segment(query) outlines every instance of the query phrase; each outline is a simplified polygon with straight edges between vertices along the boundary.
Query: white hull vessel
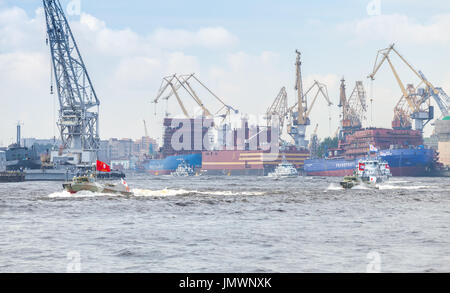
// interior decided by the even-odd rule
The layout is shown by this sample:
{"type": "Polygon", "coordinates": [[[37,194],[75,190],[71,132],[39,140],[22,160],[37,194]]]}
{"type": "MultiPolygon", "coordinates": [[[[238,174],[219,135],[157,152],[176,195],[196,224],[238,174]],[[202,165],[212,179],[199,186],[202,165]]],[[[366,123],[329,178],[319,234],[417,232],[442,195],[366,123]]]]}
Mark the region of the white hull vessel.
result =
{"type": "Polygon", "coordinates": [[[274,171],[274,172],[268,174],[268,177],[276,179],[287,178],[297,178],[299,174],[298,173],[297,169],[292,164],[288,162],[284,159],[282,163],[278,165],[274,171]]]}

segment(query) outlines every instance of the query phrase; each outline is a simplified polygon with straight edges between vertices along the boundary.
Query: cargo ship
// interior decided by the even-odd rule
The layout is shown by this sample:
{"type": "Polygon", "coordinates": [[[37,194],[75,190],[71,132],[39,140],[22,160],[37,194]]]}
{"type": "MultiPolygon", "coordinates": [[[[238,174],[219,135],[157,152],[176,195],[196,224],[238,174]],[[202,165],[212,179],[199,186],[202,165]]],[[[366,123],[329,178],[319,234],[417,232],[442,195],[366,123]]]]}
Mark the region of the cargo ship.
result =
{"type": "Polygon", "coordinates": [[[264,138],[269,141],[271,140],[271,131],[270,127],[249,126],[248,122],[243,119],[241,128],[229,130],[229,134],[232,138],[232,144],[227,145],[224,139],[216,144],[212,150],[202,144],[211,129],[203,128],[200,135],[196,136],[193,129],[195,124],[202,125],[202,121],[197,121],[203,118],[179,120],[192,126],[183,131],[181,127],[172,127],[172,118],[165,118],[164,125],[163,146],[160,152],[160,158],[156,158],[145,161],[142,166],[145,171],[153,175],[167,175],[175,171],[179,164],[184,161],[197,173],[201,173],[209,175],[227,175],[231,176],[238,175],[266,175],[274,170],[277,165],[281,163],[284,155],[288,162],[293,164],[298,170],[302,170],[304,162],[309,156],[309,151],[305,150],[298,150],[292,146],[281,149],[275,149],[263,150],[262,143],[263,132],[265,132],[264,138]],[[174,140],[183,144],[183,140],[187,140],[187,148],[180,150],[175,150],[173,146],[174,139],[174,135],[178,135],[174,140]]]}
{"type": "Polygon", "coordinates": [[[154,158],[145,160],[140,167],[143,171],[152,175],[169,175],[177,169],[178,165],[184,161],[189,166],[194,169],[195,172],[200,172],[202,165],[202,151],[204,150],[203,139],[207,134],[208,129],[202,126],[200,126],[200,134],[196,135],[195,131],[199,125],[207,124],[206,123],[204,118],[180,119],[176,119],[177,126],[173,127],[173,124],[176,124],[174,118],[165,118],[163,122],[163,146],[154,158]],[[179,143],[181,148],[174,146],[174,143],[179,143]]]}
{"type": "Polygon", "coordinates": [[[188,165],[194,169],[194,171],[199,171],[202,166],[202,153],[195,153],[193,154],[180,155],[168,156],[163,159],[155,159],[149,160],[143,163],[143,166],[146,171],[152,175],[169,175],[176,170],[179,164],[184,160],[186,163],[188,165]]]}
{"type": "Polygon", "coordinates": [[[279,153],[259,150],[255,151],[226,150],[218,151],[207,151],[202,153],[202,170],[209,175],[226,175],[230,176],[239,175],[250,175],[265,176],[274,171],[274,170],[283,160],[284,156],[288,162],[293,164],[297,170],[303,170],[304,161],[309,157],[309,151],[300,151],[292,149],[289,150],[281,150],[279,153]]]}
{"type": "Polygon", "coordinates": [[[372,128],[357,130],[341,139],[337,148],[329,150],[327,158],[313,159],[309,159],[305,161],[304,172],[309,176],[347,176],[351,175],[356,167],[358,160],[366,156],[376,156],[388,162],[393,176],[427,176],[431,171],[437,160],[437,153],[432,149],[428,149],[423,146],[423,140],[421,131],[406,129],[393,129],[372,128]]]}

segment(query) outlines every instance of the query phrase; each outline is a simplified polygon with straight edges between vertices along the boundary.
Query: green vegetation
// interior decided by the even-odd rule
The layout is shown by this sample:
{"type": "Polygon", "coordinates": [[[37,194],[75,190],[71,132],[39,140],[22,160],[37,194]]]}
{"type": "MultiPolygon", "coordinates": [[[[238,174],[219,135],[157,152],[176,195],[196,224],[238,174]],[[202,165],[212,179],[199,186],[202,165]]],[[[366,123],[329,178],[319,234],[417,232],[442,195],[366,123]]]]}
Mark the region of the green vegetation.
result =
{"type": "Polygon", "coordinates": [[[327,153],[329,148],[337,148],[338,146],[338,139],[337,137],[331,138],[332,137],[327,137],[321,142],[318,148],[318,157],[323,158],[327,153]]]}

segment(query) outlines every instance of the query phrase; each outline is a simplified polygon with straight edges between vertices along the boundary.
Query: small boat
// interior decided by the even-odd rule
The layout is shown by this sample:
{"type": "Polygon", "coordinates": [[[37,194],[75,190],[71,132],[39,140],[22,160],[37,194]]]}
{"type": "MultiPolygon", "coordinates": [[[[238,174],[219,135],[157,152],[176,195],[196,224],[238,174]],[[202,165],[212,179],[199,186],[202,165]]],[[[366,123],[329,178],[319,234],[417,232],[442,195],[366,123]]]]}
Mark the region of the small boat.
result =
{"type": "Polygon", "coordinates": [[[275,178],[275,179],[286,178],[295,178],[299,175],[297,170],[294,166],[294,165],[290,163],[283,156],[283,161],[275,168],[274,172],[268,174],[268,177],[275,178]]]}
{"type": "Polygon", "coordinates": [[[358,185],[365,184],[366,186],[376,188],[377,184],[388,181],[390,177],[392,177],[388,163],[382,160],[374,158],[375,159],[361,159],[358,163],[358,167],[354,171],[352,176],[345,176],[343,180],[339,183],[343,188],[348,189],[352,188],[358,185]]]}
{"type": "Polygon", "coordinates": [[[74,176],[71,182],[67,182],[62,185],[64,189],[72,194],[76,194],[77,192],[84,191],[88,191],[98,193],[108,193],[126,195],[133,195],[124,179],[121,179],[121,183],[114,184],[108,183],[101,183],[97,182],[93,174],[90,175],[74,176]]]}
{"type": "Polygon", "coordinates": [[[194,176],[195,174],[194,170],[187,164],[185,160],[182,160],[175,171],[170,174],[175,177],[185,177],[194,176]]]}

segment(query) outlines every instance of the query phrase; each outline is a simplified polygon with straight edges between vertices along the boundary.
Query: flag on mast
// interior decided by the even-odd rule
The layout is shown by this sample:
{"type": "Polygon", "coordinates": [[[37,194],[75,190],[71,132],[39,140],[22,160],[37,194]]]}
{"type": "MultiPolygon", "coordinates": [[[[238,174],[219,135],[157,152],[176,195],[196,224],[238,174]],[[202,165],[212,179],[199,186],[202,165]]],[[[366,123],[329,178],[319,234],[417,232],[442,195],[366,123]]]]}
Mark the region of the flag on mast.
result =
{"type": "Polygon", "coordinates": [[[109,165],[101,161],[97,160],[97,171],[102,172],[111,172],[111,169],[109,165]]]}

